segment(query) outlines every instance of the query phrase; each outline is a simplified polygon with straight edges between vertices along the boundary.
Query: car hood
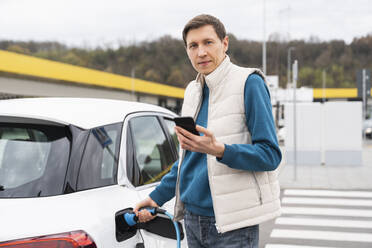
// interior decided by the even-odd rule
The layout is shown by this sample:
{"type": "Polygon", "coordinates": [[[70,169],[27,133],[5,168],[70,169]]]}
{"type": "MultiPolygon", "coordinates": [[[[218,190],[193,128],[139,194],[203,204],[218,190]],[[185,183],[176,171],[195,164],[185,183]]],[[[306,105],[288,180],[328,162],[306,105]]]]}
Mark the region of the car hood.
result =
{"type": "Polygon", "coordinates": [[[0,218],[1,222],[0,229],[0,242],[10,240],[59,233],[80,230],[84,230],[94,238],[95,237],[115,234],[115,214],[118,210],[133,206],[137,200],[137,192],[116,185],[97,189],[83,191],[59,196],[32,198],[6,199],[0,199],[0,218]]]}

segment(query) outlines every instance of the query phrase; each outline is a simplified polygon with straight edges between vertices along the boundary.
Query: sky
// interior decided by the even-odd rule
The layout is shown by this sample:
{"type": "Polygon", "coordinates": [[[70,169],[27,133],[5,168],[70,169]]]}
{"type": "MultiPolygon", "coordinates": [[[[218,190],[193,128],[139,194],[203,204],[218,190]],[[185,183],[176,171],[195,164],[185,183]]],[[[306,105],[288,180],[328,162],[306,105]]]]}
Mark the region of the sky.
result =
{"type": "Polygon", "coordinates": [[[175,38],[181,39],[182,30],[186,22],[196,15],[204,13],[213,15],[219,18],[224,24],[228,33],[232,33],[239,39],[244,39],[260,41],[275,37],[286,40],[293,39],[303,39],[308,40],[312,37],[317,37],[321,41],[328,41],[334,39],[344,40],[349,43],[356,37],[361,37],[372,33],[372,0],[254,0],[188,0],[184,1],[170,0],[68,0],[0,0],[0,40],[45,41],[58,41],[70,46],[75,46],[93,48],[99,46],[113,47],[141,41],[153,40],[165,35],[170,35],[175,38]]]}

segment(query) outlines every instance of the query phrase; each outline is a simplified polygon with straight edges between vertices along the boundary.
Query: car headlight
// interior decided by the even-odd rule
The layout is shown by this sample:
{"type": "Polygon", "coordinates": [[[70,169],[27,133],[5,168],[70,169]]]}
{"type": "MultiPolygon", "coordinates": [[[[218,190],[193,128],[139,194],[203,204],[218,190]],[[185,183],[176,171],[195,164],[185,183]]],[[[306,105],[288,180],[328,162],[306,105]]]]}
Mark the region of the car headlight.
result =
{"type": "Polygon", "coordinates": [[[365,129],[365,133],[367,134],[372,133],[372,127],[369,127],[365,129]]]}

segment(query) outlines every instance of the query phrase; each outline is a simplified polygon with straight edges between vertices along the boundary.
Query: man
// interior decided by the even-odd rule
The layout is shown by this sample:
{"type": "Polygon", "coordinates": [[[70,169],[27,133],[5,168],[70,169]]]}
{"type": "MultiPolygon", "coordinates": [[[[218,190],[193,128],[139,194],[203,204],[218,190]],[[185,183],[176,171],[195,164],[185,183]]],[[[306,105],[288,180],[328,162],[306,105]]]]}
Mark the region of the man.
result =
{"type": "Polygon", "coordinates": [[[188,22],[183,31],[183,38],[188,56],[194,68],[198,73],[198,77],[187,86],[182,109],[182,116],[192,116],[196,120],[197,128],[201,136],[194,135],[179,127],[175,128],[181,148],[180,158],[149,197],[138,203],[135,209],[140,221],[147,221],[153,218],[146,210],[137,212],[142,206],[161,206],[176,195],[175,219],[180,221],[184,216],[188,247],[258,247],[258,224],[280,215],[279,186],[275,171],[281,160],[281,153],[278,146],[272,114],[269,92],[264,80],[264,76],[258,69],[242,68],[231,63],[226,53],[228,49],[228,38],[223,24],[215,17],[208,15],[198,15],[188,22]]]}

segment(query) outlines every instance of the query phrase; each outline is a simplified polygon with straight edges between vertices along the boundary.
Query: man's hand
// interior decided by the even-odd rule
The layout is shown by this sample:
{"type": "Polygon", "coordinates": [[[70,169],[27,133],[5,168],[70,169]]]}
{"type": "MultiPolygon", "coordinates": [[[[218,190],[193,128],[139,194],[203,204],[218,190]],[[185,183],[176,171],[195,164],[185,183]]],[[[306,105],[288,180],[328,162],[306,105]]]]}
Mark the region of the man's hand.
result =
{"type": "Polygon", "coordinates": [[[188,150],[190,151],[204,153],[212,155],[217,157],[222,158],[225,148],[224,144],[216,140],[214,134],[210,131],[202,126],[196,125],[196,130],[204,134],[204,136],[199,136],[195,135],[180,127],[176,126],[175,130],[182,149],[188,150]]]}
{"type": "Polygon", "coordinates": [[[139,222],[146,222],[150,221],[156,217],[157,216],[152,216],[150,212],[148,210],[144,209],[140,211],[139,210],[140,208],[147,207],[159,207],[158,204],[149,197],[148,197],[136,204],[134,211],[135,213],[138,218],[139,222]]]}

